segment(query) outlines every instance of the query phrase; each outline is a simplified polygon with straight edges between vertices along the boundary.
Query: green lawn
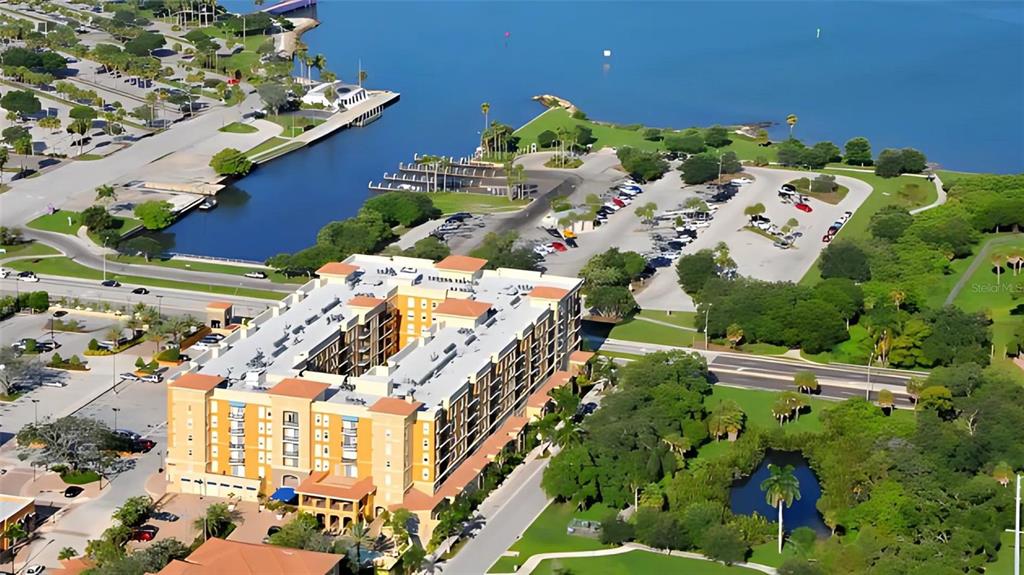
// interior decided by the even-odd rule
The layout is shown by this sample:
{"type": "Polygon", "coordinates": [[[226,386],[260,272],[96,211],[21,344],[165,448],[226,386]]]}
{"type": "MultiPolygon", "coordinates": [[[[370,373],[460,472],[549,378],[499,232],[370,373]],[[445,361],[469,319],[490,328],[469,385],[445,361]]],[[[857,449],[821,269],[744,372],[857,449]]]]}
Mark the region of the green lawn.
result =
{"type": "MultiPolygon", "coordinates": [[[[58,210],[52,214],[45,214],[29,222],[27,226],[34,229],[71,235],[76,235],[79,229],[83,225],[80,212],[65,210],[58,210]]],[[[113,216],[114,226],[122,235],[141,226],[142,221],[132,218],[113,216]]],[[[100,239],[90,232],[90,237],[98,244],[100,239]]]]}
{"type": "Polygon", "coordinates": [[[834,349],[817,354],[801,353],[802,356],[809,360],[821,363],[843,363],[863,365],[867,363],[871,349],[872,342],[866,328],[858,324],[850,326],[849,333],[850,339],[837,345],[834,349]]]}
{"type": "MultiPolygon", "coordinates": [[[[130,264],[147,265],[204,272],[220,273],[230,275],[243,276],[254,269],[248,267],[211,262],[174,259],[162,259],[154,258],[147,262],[144,257],[119,255],[110,258],[111,261],[130,264]]],[[[276,271],[255,267],[255,271],[264,271],[273,283],[290,283],[301,284],[307,282],[309,278],[303,276],[297,277],[288,277],[276,271]]]]}
{"type": "Polygon", "coordinates": [[[15,257],[38,256],[56,254],[61,253],[49,245],[33,241],[14,245],[6,245],[0,246],[5,252],[0,254],[0,259],[15,257]]]}
{"type": "MultiPolygon", "coordinates": [[[[653,141],[642,138],[645,127],[634,129],[621,125],[572,118],[568,112],[560,108],[554,108],[548,110],[515,132],[520,138],[519,149],[525,149],[536,142],[538,134],[547,130],[554,132],[561,127],[572,128],[578,124],[591,128],[593,136],[596,140],[593,145],[593,149],[627,146],[647,150],[664,150],[664,144],[662,140],[653,141]]],[[[730,132],[731,143],[721,149],[725,151],[734,151],[741,160],[753,160],[761,155],[771,162],[777,158],[773,147],[760,148],[756,141],[730,132]]]]}
{"type": "Polygon", "coordinates": [[[240,122],[233,122],[219,129],[221,132],[245,134],[255,133],[259,131],[256,127],[248,124],[244,124],[240,122]]]}
{"type": "Polygon", "coordinates": [[[430,192],[429,196],[437,208],[444,214],[448,214],[460,212],[481,213],[497,213],[516,210],[528,204],[530,200],[526,199],[510,200],[506,196],[496,195],[455,192],[430,192]]]}
{"type": "Polygon", "coordinates": [[[694,339],[698,337],[703,341],[703,336],[693,331],[685,330],[636,319],[630,319],[616,325],[609,334],[608,338],[637,342],[688,347],[693,345],[694,339]]]}
{"type": "Polygon", "coordinates": [[[681,312],[679,311],[669,312],[661,310],[645,310],[640,311],[637,315],[642,317],[676,325],[682,327],[695,328],[697,320],[697,312],[681,312]]]}
{"type": "MultiPolygon", "coordinates": [[[[215,294],[240,296],[272,300],[280,300],[285,294],[267,290],[193,283],[136,276],[108,273],[106,279],[115,279],[125,284],[129,284],[176,289],[215,294]]],[[[102,271],[86,267],[66,257],[54,257],[35,260],[20,260],[8,263],[9,267],[21,271],[33,271],[39,274],[81,278],[99,281],[103,279],[102,271]]]]}
{"type": "Polygon", "coordinates": [[[807,177],[803,177],[787,182],[796,188],[800,193],[805,194],[820,201],[834,205],[843,200],[849,191],[848,187],[837,184],[834,191],[829,193],[809,192],[810,181],[807,177]]]}
{"type": "MultiPolygon", "coordinates": [[[[1001,536],[1001,546],[996,561],[987,565],[984,572],[988,575],[1013,575],[1014,555],[1013,549],[1014,539],[1013,533],[1004,533],[1001,536]]],[[[1012,528],[1012,524],[1008,527],[1012,528]]]]}
{"type": "MultiPolygon", "coordinates": [[[[994,266],[988,261],[983,261],[968,280],[953,302],[958,307],[969,312],[983,311],[989,314],[993,321],[992,330],[996,356],[1002,356],[1015,327],[1024,321],[1024,316],[1010,316],[1010,310],[1024,301],[1021,297],[1024,292],[1024,275],[1015,276],[1005,266],[1002,273],[997,277],[994,266]]],[[[986,260],[995,255],[1015,249],[1024,249],[1024,237],[1020,234],[1012,234],[999,239],[996,245],[985,256],[986,260]]]]}
{"type": "Polygon", "coordinates": [[[272,137],[267,140],[246,151],[246,154],[250,159],[264,152],[282,145],[288,143],[288,140],[280,137],[272,137]]]}
{"type": "MultiPolygon", "coordinates": [[[[836,238],[845,238],[864,239],[870,236],[868,228],[872,216],[885,206],[898,205],[909,209],[931,204],[938,196],[933,184],[923,178],[905,175],[894,178],[882,178],[873,174],[826,168],[823,173],[846,176],[864,181],[873,187],[872,192],[838,233],[836,238]]],[[[820,273],[816,263],[799,282],[806,285],[814,285],[820,281],[820,273]]]]}
{"type": "Polygon", "coordinates": [[[281,136],[287,138],[293,138],[303,133],[307,129],[324,123],[324,120],[317,118],[311,118],[294,115],[281,116],[281,115],[267,115],[266,120],[277,124],[282,127],[281,136]]]}
{"type": "Polygon", "coordinates": [[[756,574],[761,572],[736,566],[726,566],[720,563],[680,557],[668,556],[652,552],[636,550],[623,554],[599,557],[579,558],[571,558],[542,561],[533,572],[536,575],[550,575],[556,573],[570,573],[574,575],[625,575],[648,574],[711,575],[727,575],[756,574]]]}
{"type": "Polygon", "coordinates": [[[511,573],[529,557],[537,554],[564,551],[586,551],[606,548],[598,540],[574,535],[567,534],[566,529],[571,519],[600,520],[609,512],[608,508],[600,504],[583,511],[576,510],[570,503],[553,503],[544,510],[510,549],[519,553],[517,557],[501,557],[488,572],[511,573]]]}

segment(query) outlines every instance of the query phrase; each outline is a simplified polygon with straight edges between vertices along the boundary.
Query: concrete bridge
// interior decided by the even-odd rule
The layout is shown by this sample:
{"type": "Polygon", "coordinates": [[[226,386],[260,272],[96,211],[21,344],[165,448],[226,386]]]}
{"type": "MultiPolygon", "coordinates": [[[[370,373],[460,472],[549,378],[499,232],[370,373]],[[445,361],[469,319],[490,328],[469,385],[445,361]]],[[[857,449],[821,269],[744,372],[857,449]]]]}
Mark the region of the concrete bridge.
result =
{"type": "Polygon", "coordinates": [[[284,0],[264,8],[260,11],[262,12],[274,15],[279,15],[298,10],[299,10],[317,5],[317,0],[284,0]]]}

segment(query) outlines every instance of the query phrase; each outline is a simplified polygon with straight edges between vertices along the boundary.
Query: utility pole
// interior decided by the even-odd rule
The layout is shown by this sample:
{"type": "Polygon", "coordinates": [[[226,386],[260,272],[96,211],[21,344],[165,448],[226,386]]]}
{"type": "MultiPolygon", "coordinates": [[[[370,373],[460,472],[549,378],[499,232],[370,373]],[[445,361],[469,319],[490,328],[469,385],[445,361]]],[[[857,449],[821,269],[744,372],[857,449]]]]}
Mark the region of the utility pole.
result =
{"type": "Polygon", "coordinates": [[[120,408],[114,407],[112,408],[114,419],[114,426],[115,432],[118,428],[118,413],[120,410],[120,408]]]}
{"type": "Polygon", "coordinates": [[[865,391],[865,399],[870,402],[871,380],[871,365],[873,362],[874,355],[874,351],[872,351],[869,357],[869,360],[867,366],[867,387],[865,391]]]}

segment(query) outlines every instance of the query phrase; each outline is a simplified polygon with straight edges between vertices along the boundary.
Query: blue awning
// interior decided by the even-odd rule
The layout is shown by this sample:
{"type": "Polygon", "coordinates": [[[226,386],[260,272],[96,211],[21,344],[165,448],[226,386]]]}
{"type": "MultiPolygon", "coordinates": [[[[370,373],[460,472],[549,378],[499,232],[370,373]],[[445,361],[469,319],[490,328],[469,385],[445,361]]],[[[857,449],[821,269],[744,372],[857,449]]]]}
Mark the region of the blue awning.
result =
{"type": "Polygon", "coordinates": [[[278,487],[271,496],[271,500],[277,500],[287,504],[293,503],[297,498],[294,487],[278,487]]]}

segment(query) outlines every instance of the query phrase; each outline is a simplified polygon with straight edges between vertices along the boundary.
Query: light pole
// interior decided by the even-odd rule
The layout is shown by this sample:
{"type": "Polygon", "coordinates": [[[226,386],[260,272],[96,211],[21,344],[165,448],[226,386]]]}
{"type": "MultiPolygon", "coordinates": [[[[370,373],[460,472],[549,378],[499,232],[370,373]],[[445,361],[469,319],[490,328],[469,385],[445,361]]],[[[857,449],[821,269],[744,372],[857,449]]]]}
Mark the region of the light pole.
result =
{"type": "Polygon", "coordinates": [[[114,419],[114,426],[115,432],[118,428],[118,413],[120,410],[120,408],[114,407],[112,408],[114,419]]]}
{"type": "Polygon", "coordinates": [[[33,399],[29,400],[33,403],[34,413],[34,425],[38,425],[38,406],[39,400],[37,399],[33,399]]]}
{"type": "Polygon", "coordinates": [[[865,393],[865,399],[870,402],[871,380],[871,365],[873,362],[874,354],[873,350],[869,356],[869,360],[867,366],[867,385],[865,393]]]}
{"type": "Polygon", "coordinates": [[[156,295],[155,298],[157,299],[158,305],[158,317],[161,316],[162,312],[162,300],[164,296],[162,295],[156,295]]]}
{"type": "Polygon", "coordinates": [[[710,303],[706,307],[705,322],[704,330],[705,336],[705,349],[707,352],[709,345],[708,329],[709,319],[709,315],[712,304],[710,303]]]}

